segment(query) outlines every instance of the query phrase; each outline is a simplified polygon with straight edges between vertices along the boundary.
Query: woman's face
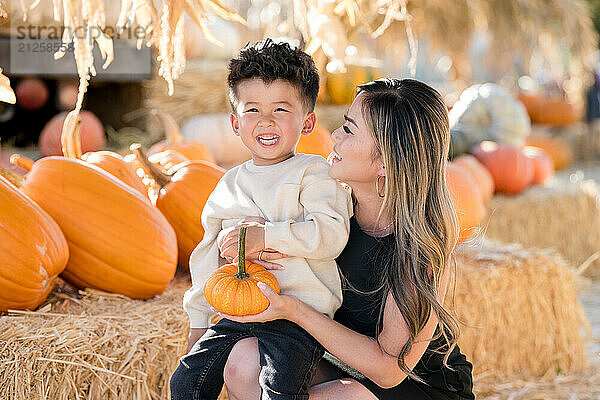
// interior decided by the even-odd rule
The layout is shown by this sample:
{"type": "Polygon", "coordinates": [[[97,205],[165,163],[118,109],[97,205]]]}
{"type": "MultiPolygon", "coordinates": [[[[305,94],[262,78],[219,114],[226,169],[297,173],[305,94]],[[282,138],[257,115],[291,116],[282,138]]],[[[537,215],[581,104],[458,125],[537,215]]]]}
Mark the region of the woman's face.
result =
{"type": "Polygon", "coordinates": [[[348,184],[355,190],[363,184],[375,184],[378,175],[383,175],[383,164],[381,156],[373,157],[376,152],[374,139],[368,124],[362,113],[362,95],[358,94],[344,118],[346,122],[332,133],[332,137],[335,143],[330,161],[329,175],[348,184]]]}

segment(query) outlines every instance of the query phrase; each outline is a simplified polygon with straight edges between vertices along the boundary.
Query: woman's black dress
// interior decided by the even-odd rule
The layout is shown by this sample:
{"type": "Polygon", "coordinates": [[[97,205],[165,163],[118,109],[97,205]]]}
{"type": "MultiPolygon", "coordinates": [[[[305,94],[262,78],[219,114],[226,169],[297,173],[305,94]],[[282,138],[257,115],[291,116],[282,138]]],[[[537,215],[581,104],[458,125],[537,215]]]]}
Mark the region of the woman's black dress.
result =
{"type": "MultiPolygon", "coordinates": [[[[351,377],[359,381],[379,399],[400,399],[404,400],[421,399],[475,399],[472,390],[472,366],[456,346],[447,361],[454,371],[443,366],[443,355],[432,350],[443,347],[444,342],[442,338],[431,342],[423,356],[413,370],[426,384],[407,378],[397,386],[389,389],[381,388],[361,374],[341,362],[330,354],[326,353],[324,360],[339,371],[341,376],[351,377]]],[[[336,260],[343,274],[354,287],[362,291],[374,290],[378,283],[377,271],[382,270],[381,265],[394,249],[393,235],[377,238],[368,235],[362,231],[353,216],[351,223],[349,240],[344,250],[336,260]]],[[[353,330],[362,334],[375,337],[379,313],[382,300],[381,296],[367,296],[344,286],[342,307],[335,314],[334,319],[353,330]]]]}

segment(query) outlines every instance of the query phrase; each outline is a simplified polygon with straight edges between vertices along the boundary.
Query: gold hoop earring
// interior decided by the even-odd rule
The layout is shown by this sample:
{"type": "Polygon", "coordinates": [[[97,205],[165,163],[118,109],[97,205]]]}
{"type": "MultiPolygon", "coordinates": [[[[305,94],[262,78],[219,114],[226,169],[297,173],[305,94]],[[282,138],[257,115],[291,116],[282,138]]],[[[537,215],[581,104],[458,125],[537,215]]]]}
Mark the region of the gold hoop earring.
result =
{"type": "Polygon", "coordinates": [[[382,198],[386,197],[385,196],[385,176],[378,176],[376,183],[376,187],[378,196],[382,198]],[[383,193],[381,193],[380,184],[380,178],[382,178],[384,179],[384,183],[382,189],[383,189],[383,193]]]}

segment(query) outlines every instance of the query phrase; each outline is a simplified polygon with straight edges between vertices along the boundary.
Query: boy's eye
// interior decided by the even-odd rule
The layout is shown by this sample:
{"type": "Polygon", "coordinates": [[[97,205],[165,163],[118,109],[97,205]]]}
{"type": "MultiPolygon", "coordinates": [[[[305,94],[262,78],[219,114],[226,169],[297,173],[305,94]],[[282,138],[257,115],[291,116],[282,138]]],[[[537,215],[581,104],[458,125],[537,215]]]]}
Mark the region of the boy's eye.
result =
{"type": "Polygon", "coordinates": [[[276,111],[286,111],[287,113],[287,110],[283,108],[280,107],[275,110],[276,111]]]}
{"type": "Polygon", "coordinates": [[[346,133],[351,134],[352,134],[351,130],[345,125],[343,125],[343,129],[346,133]]]}

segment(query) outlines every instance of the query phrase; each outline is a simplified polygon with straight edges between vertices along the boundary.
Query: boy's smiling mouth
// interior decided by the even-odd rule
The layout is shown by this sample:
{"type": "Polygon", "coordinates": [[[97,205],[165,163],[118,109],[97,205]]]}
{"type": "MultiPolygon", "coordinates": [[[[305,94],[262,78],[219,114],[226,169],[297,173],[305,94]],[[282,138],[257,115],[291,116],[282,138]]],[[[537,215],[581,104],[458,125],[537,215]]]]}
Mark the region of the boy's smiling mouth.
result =
{"type": "Polygon", "coordinates": [[[279,139],[279,135],[269,134],[265,134],[257,136],[257,141],[264,146],[272,146],[278,143],[279,139]]]}

